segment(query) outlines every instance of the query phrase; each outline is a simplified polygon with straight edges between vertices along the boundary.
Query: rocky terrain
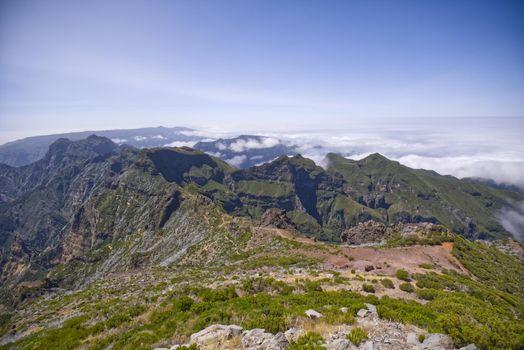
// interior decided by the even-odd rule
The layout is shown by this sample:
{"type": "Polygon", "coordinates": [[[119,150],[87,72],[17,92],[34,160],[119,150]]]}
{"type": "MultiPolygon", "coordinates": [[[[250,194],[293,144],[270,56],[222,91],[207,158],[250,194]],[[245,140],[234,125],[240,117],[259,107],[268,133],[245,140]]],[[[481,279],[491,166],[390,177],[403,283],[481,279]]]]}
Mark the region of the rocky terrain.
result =
{"type": "MultiPolygon", "coordinates": [[[[304,327],[293,327],[281,333],[273,334],[261,329],[245,330],[241,327],[236,325],[212,325],[190,336],[190,341],[186,344],[176,344],[168,348],[156,348],[156,350],[171,350],[187,348],[193,345],[203,350],[222,349],[269,350],[281,350],[301,344],[304,339],[313,339],[312,334],[318,335],[314,341],[316,345],[328,350],[350,350],[354,349],[369,350],[377,349],[392,350],[401,350],[405,349],[418,350],[451,350],[456,349],[451,338],[447,335],[435,333],[428,333],[416,327],[380,319],[375,306],[371,304],[366,304],[366,309],[360,309],[357,313],[356,323],[352,325],[331,326],[322,322],[323,315],[311,309],[305,312],[310,320],[304,327]],[[352,336],[359,331],[363,333],[362,337],[352,336]]],[[[470,344],[459,350],[476,350],[476,345],[470,344]]],[[[343,307],[340,312],[347,313],[348,309],[343,307]]]]}
{"type": "Polygon", "coordinates": [[[401,348],[405,345],[422,348],[433,339],[452,339],[454,349],[473,343],[481,349],[511,349],[524,345],[524,273],[521,244],[512,240],[497,219],[497,211],[522,197],[522,193],[405,167],[376,154],[357,162],[331,154],[328,170],[301,156],[283,156],[265,165],[237,170],[220,159],[191,148],[159,148],[138,150],[92,135],[83,141],[57,140],[41,160],[22,167],[0,166],[0,344],[7,349],[73,348],[88,349],[140,349],[187,344],[210,325],[238,325],[229,342],[237,342],[230,348],[257,348],[258,341],[301,349],[299,342],[353,345],[344,340],[355,329],[364,329],[369,339],[357,346],[369,348],[401,348]],[[290,328],[305,334],[302,340],[285,337],[290,328]],[[323,315],[313,320],[304,313],[310,309],[323,315]],[[368,313],[358,316],[367,303],[377,307],[368,313]]]}

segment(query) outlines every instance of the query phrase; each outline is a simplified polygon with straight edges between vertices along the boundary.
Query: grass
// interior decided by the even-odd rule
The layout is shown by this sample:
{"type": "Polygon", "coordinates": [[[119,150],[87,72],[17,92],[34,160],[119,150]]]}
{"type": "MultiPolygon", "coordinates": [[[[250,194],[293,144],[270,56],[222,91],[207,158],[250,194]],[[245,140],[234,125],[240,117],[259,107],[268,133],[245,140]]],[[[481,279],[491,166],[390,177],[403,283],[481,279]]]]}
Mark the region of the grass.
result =
{"type": "Polygon", "coordinates": [[[352,329],[350,333],[347,335],[347,339],[351,341],[354,345],[358,347],[361,343],[368,339],[368,334],[364,329],[360,328],[356,328],[352,329]]]}

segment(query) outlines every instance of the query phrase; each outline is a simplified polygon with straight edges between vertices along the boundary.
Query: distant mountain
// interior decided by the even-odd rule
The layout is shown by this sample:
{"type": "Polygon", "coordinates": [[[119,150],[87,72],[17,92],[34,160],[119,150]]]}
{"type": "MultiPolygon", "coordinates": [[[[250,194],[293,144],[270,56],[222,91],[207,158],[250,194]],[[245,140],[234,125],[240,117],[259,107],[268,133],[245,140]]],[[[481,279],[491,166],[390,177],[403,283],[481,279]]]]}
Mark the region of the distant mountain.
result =
{"type": "Polygon", "coordinates": [[[12,166],[21,166],[29,164],[43,158],[47,152],[50,145],[57,140],[61,138],[65,138],[74,141],[80,140],[94,134],[110,139],[117,144],[126,144],[137,148],[156,147],[166,146],[175,142],[196,142],[202,140],[202,137],[191,135],[192,129],[180,127],[167,128],[163,127],[150,128],[128,129],[76,132],[30,137],[0,145],[0,163],[6,164],[12,166]]]}
{"type": "Polygon", "coordinates": [[[411,169],[375,153],[359,161],[349,160],[335,154],[329,154],[329,168],[325,170],[301,155],[290,157],[284,155],[264,165],[237,170],[218,158],[190,148],[158,148],[138,150],[131,147],[119,146],[109,139],[93,135],[84,140],[76,141],[61,139],[54,142],[42,159],[27,166],[17,168],[4,165],[0,167],[0,284],[8,288],[21,282],[44,278],[57,265],[76,261],[75,271],[63,276],[70,283],[77,284],[92,276],[101,276],[109,271],[159,263],[175,258],[179,252],[202,238],[208,228],[202,226],[203,220],[214,207],[233,216],[255,221],[282,222],[308,236],[335,242],[340,241],[345,231],[359,223],[371,220],[387,224],[428,222],[441,224],[469,238],[495,238],[509,235],[496,219],[497,212],[502,208],[523,199],[523,193],[500,189],[427,171],[411,169]],[[160,245],[157,236],[163,240],[160,245]]]}
{"type": "Polygon", "coordinates": [[[194,148],[198,149],[222,159],[232,165],[241,168],[245,168],[265,163],[273,160],[282,155],[294,155],[297,153],[295,145],[286,145],[276,138],[263,136],[249,135],[242,135],[234,138],[224,139],[219,139],[215,141],[202,141],[195,144],[194,148]]]}

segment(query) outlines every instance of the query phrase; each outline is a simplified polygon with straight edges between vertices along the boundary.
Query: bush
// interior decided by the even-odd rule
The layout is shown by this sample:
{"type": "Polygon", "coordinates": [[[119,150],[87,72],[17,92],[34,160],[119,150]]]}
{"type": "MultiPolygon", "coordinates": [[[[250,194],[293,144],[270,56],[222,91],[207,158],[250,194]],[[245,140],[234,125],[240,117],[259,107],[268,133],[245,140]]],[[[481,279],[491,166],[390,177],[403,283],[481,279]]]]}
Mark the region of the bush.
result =
{"type": "Polygon", "coordinates": [[[309,332],[304,335],[298,338],[296,342],[291,343],[286,349],[289,350],[326,350],[323,346],[325,340],[317,333],[313,332],[309,332]]]}
{"type": "Polygon", "coordinates": [[[362,342],[368,339],[368,334],[364,329],[360,328],[355,328],[351,330],[351,332],[347,335],[347,339],[351,341],[354,345],[358,347],[362,342]]]}
{"type": "Polygon", "coordinates": [[[373,285],[365,284],[363,284],[362,287],[363,291],[367,292],[368,293],[375,293],[375,289],[373,285]]]}
{"type": "Polygon", "coordinates": [[[409,273],[405,270],[403,269],[399,269],[401,270],[397,270],[396,275],[397,278],[401,280],[408,281],[410,281],[409,273]]]}
{"type": "Polygon", "coordinates": [[[173,302],[174,310],[179,311],[185,312],[190,310],[194,302],[193,299],[187,296],[181,296],[179,297],[174,299],[173,302]]]}
{"type": "Polygon", "coordinates": [[[405,292],[411,293],[415,291],[415,289],[411,283],[407,282],[406,282],[399,285],[399,289],[405,292]]]}
{"type": "Polygon", "coordinates": [[[436,298],[439,294],[437,290],[433,289],[417,289],[416,293],[419,298],[426,300],[432,300],[436,298]]]}
{"type": "Polygon", "coordinates": [[[424,334],[420,334],[418,337],[419,342],[422,343],[423,343],[426,337],[424,334]]]}
{"type": "Polygon", "coordinates": [[[386,288],[390,289],[394,289],[395,287],[392,281],[391,280],[386,278],[381,280],[381,284],[386,288]]]}

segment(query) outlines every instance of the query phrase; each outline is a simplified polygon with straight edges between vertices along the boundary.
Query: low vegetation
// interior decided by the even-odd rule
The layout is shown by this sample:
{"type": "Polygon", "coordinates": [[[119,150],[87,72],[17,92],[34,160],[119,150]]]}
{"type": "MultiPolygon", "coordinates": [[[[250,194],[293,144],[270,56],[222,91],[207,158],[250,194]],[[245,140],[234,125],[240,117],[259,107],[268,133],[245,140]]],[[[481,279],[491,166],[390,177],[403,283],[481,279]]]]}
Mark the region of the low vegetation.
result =
{"type": "Polygon", "coordinates": [[[363,329],[358,327],[353,329],[352,329],[350,333],[347,335],[347,339],[351,341],[355,346],[358,346],[363,342],[368,339],[368,333],[363,329]]]}

